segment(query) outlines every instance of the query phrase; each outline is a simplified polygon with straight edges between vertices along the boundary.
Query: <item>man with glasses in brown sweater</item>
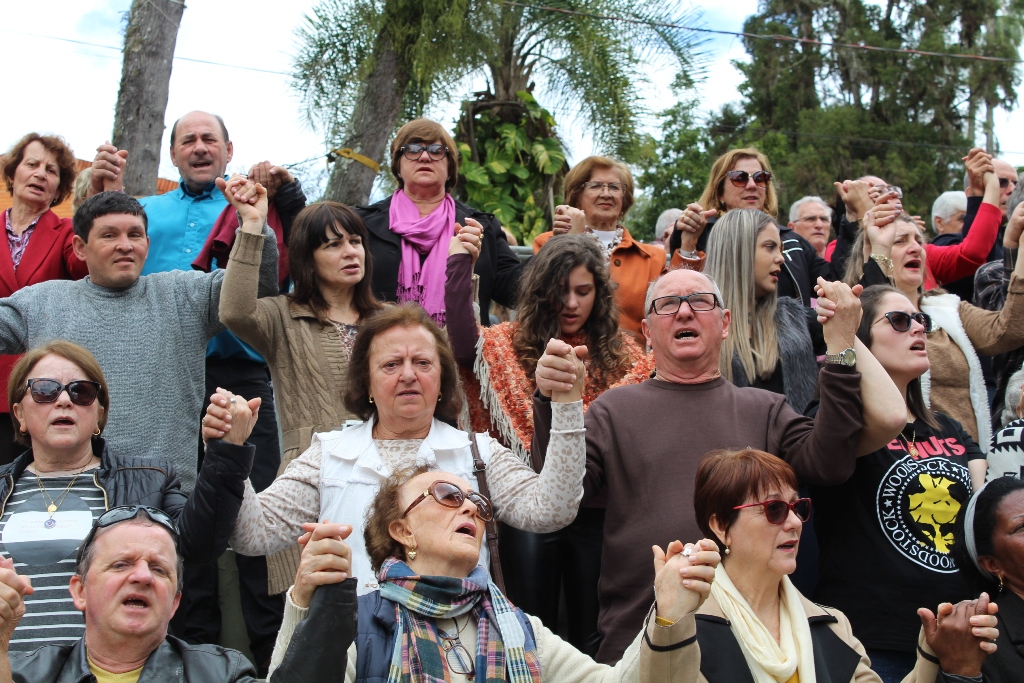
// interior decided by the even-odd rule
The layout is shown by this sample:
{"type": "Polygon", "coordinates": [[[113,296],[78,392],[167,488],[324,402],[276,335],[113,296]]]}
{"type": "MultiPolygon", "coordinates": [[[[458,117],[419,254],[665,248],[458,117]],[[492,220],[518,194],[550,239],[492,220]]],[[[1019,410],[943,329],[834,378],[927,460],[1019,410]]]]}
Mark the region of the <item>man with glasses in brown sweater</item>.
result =
{"type": "MultiPolygon", "coordinates": [[[[804,483],[837,484],[852,475],[857,457],[889,443],[907,423],[903,397],[878,362],[855,337],[860,318],[859,294],[845,285],[820,280],[819,320],[823,320],[828,354],[819,375],[820,408],[814,420],[797,414],[781,395],[755,388],[738,388],[723,379],[719,370],[722,341],[729,335],[730,312],[723,309],[719,288],[705,273],[679,269],[660,277],[648,292],[642,329],[656,359],[656,376],[642,383],[609,390],[591,404],[585,416],[587,452],[584,502],[604,492],[608,498],[601,572],[599,628],[604,639],[596,659],[609,664],[619,659],[641,625],[652,599],[653,574],[646,557],[659,539],[700,537],[692,505],[694,474],[705,454],[722,449],[756,448],[779,456],[791,464],[804,483]]],[[[554,338],[538,363],[534,411],[535,434],[532,451],[544,453],[550,430],[550,391],[562,391],[573,379],[568,353],[585,354],[554,338]]]]}

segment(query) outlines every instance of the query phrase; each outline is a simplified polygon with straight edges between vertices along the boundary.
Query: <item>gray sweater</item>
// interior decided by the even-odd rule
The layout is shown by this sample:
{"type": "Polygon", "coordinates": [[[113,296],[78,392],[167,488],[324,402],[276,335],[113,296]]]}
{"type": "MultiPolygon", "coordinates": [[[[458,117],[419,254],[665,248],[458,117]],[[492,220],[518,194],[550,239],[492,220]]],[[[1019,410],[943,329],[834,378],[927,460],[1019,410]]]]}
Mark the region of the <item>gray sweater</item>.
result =
{"type": "MultiPolygon", "coordinates": [[[[79,281],[53,280],[27,287],[0,301],[0,353],[20,353],[53,339],[66,339],[89,349],[97,357],[110,387],[111,410],[104,435],[114,453],[129,456],[167,457],[173,462],[185,490],[190,492],[196,481],[200,422],[205,403],[205,363],[207,340],[225,329],[217,316],[224,269],[208,273],[196,271],[172,271],[142,276],[134,285],[120,291],[93,284],[88,277],[79,281]]],[[[263,237],[239,231],[231,257],[260,265],[260,295],[276,291],[278,254],[273,233],[265,227],[263,237]]]]}

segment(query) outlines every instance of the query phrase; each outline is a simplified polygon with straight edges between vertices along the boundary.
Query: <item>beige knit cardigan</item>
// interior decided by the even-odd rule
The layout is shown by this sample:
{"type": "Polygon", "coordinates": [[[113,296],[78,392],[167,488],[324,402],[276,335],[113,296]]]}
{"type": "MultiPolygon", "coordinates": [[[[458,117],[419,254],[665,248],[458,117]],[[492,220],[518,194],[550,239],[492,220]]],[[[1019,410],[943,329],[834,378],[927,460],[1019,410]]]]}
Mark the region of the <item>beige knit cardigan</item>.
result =
{"type": "MultiPolygon", "coordinates": [[[[334,325],[321,323],[308,306],[295,303],[285,295],[257,299],[259,264],[236,260],[232,254],[223,280],[219,312],[221,322],[263,356],[269,366],[272,378],[278,419],[283,433],[283,454],[279,475],[289,463],[309,447],[314,433],[335,430],[346,420],[354,418],[344,407],[342,399],[348,366],[348,353],[341,342],[341,334],[334,325]]],[[[271,594],[282,593],[293,583],[299,560],[299,546],[268,556],[268,581],[271,594]]]]}

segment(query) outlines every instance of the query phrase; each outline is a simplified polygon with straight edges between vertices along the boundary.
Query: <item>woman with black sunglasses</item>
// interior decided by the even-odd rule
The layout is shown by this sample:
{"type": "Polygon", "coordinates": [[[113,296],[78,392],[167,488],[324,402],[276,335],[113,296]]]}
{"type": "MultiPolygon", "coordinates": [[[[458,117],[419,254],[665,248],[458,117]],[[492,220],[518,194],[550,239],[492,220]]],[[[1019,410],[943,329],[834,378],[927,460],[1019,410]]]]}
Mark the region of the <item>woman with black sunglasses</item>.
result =
{"type": "MultiPolygon", "coordinates": [[[[925,401],[935,409],[957,420],[980,445],[983,452],[988,452],[991,435],[991,408],[980,356],[993,356],[1011,351],[1024,345],[1024,259],[1018,259],[1006,285],[1006,298],[1001,310],[987,311],[938,288],[931,276],[939,250],[926,244],[922,232],[906,213],[886,225],[876,225],[874,212],[868,212],[863,220],[865,249],[862,263],[852,264],[845,279],[849,283],[858,278],[862,285],[893,284],[922,311],[928,313],[934,322],[928,337],[930,369],[921,379],[925,401]]],[[[986,193],[973,230],[982,230],[982,223],[997,224],[999,220],[999,178],[990,170],[984,173],[986,193]]],[[[1016,250],[1021,238],[1019,230],[1007,229],[1003,245],[1016,250]]],[[[984,250],[974,267],[984,261],[984,250]]]]}
{"type": "MultiPolygon", "coordinates": [[[[711,595],[697,611],[697,637],[700,647],[700,683],[751,681],[755,683],[793,683],[819,681],[869,683],[881,680],[920,683],[951,680],[945,675],[976,676],[991,646],[986,640],[994,636],[996,618],[988,613],[988,599],[938,607],[941,628],[929,608],[938,606],[940,599],[914,602],[910,614],[915,621],[914,636],[921,632],[920,651],[912,653],[906,674],[893,678],[874,666],[860,641],[864,637],[861,628],[841,611],[810,602],[793,585],[789,578],[796,568],[803,524],[810,518],[811,500],[798,497],[796,474],[788,463],[763,451],[746,449],[713,453],[700,464],[695,479],[694,508],[700,529],[721,546],[723,555],[711,587],[711,595]]],[[[858,548],[867,561],[877,564],[885,562],[867,548],[858,548]]],[[[882,583],[884,570],[876,570],[859,578],[882,583]]],[[[854,593],[849,600],[865,600],[863,593],[854,593]]]]}
{"type": "Polygon", "coordinates": [[[97,360],[87,349],[61,339],[31,350],[13,367],[8,386],[8,397],[18,442],[29,448],[11,463],[0,468],[0,556],[13,560],[18,573],[31,579],[35,592],[25,597],[26,613],[9,643],[12,650],[34,650],[42,644],[74,643],[84,634],[83,616],[75,609],[68,589],[75,565],[75,554],[98,517],[111,507],[138,505],[158,508],[181,527],[181,555],[190,561],[205,562],[217,559],[213,550],[226,544],[242,501],[243,483],[251,468],[255,447],[222,441],[210,445],[192,495],[187,497],[169,460],[112,453],[101,435],[111,407],[108,386],[97,360]]]}
{"type": "Polygon", "coordinates": [[[488,325],[491,300],[513,309],[521,264],[510,248],[498,220],[494,216],[458,202],[450,193],[458,180],[459,154],[454,141],[441,125],[428,119],[417,119],[402,125],[391,144],[391,170],[399,188],[393,195],[372,205],[352,207],[369,231],[366,246],[373,261],[372,284],[374,295],[382,301],[418,302],[439,326],[446,326],[444,291],[450,237],[458,235],[471,251],[480,254],[474,260],[474,271],[479,277],[480,320],[488,325]]]}
{"type": "Polygon", "coordinates": [[[846,614],[884,682],[898,681],[915,666],[919,625],[916,609],[965,599],[973,596],[952,555],[954,524],[964,512],[972,491],[984,482],[987,461],[977,443],[955,419],[929,408],[922,395],[922,376],[929,370],[932,320],[899,290],[886,284],[866,288],[861,296],[863,314],[857,335],[884,368],[905,397],[909,421],[901,434],[881,449],[859,458],[852,478],[838,486],[809,488],[815,504],[815,528],[820,546],[819,575],[814,601],[838,607],[846,614]]]}

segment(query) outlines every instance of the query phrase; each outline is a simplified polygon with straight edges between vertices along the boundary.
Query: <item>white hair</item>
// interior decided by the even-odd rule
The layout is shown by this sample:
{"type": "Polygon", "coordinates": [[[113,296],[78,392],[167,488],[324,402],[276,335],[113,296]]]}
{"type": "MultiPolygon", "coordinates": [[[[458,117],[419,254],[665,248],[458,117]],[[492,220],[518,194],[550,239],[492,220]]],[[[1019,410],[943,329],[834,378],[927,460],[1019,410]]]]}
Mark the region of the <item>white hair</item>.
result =
{"type": "Polygon", "coordinates": [[[794,224],[799,218],[799,212],[801,207],[806,204],[814,202],[823,206],[826,209],[830,222],[832,217],[832,209],[821,197],[815,196],[805,196],[792,203],[789,213],[789,221],[794,224]]]}
{"type": "Polygon", "coordinates": [[[933,228],[936,227],[935,221],[937,217],[947,220],[952,217],[955,212],[967,210],[967,197],[965,191],[948,191],[939,195],[935,200],[931,209],[931,216],[933,228]]]}
{"type": "Polygon", "coordinates": [[[654,235],[656,239],[661,237],[664,233],[666,229],[675,224],[679,217],[684,211],[676,208],[671,208],[662,212],[657,219],[654,235]]]}
{"type": "MultiPolygon", "coordinates": [[[[649,319],[650,313],[650,308],[654,298],[653,293],[661,279],[673,271],[670,271],[660,276],[649,285],[645,299],[644,312],[644,317],[649,319]]],[[[705,272],[695,271],[707,278],[711,285],[717,301],[720,310],[720,314],[724,314],[725,305],[723,299],[721,290],[715,279],[705,272]]]]}
{"type": "Polygon", "coordinates": [[[1024,383],[1024,367],[1010,376],[1005,393],[1004,404],[1003,410],[1001,414],[1001,425],[1004,427],[1018,417],[1016,411],[1017,406],[1020,400],[1024,383]]]}

